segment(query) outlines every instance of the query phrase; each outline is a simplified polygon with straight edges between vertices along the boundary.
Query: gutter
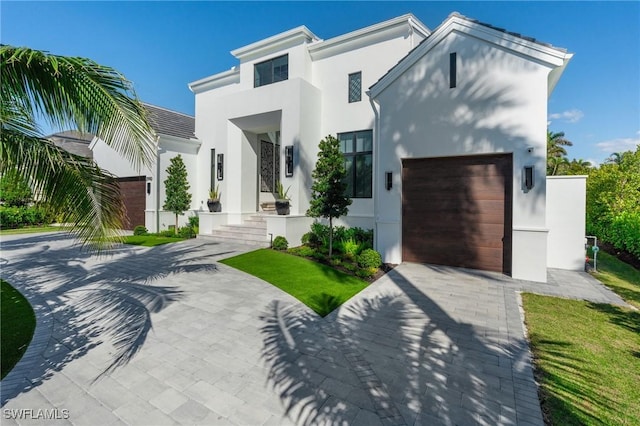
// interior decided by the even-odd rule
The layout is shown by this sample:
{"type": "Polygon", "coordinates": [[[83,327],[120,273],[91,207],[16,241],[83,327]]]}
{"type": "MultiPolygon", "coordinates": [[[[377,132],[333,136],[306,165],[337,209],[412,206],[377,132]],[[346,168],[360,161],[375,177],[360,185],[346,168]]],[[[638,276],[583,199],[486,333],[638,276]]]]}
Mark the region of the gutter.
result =
{"type": "Polygon", "coordinates": [[[378,212],[379,195],[377,189],[379,185],[379,177],[378,172],[380,169],[379,143],[380,127],[380,117],[379,106],[371,96],[370,91],[365,91],[366,95],[369,97],[369,101],[373,110],[374,114],[374,159],[375,157],[373,174],[374,178],[372,184],[372,189],[374,196],[374,249],[377,250],[378,246],[377,242],[379,237],[378,230],[378,219],[379,221],[378,212]]]}

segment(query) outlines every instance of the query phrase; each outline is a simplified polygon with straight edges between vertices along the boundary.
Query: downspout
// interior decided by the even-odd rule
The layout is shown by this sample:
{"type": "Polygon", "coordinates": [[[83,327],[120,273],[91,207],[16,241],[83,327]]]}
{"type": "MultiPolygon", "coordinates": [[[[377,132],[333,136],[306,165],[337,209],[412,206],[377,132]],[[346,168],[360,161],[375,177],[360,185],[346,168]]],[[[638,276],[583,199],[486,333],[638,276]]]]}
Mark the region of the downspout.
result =
{"type": "Polygon", "coordinates": [[[156,169],[154,178],[156,182],[155,201],[155,210],[156,216],[155,225],[155,232],[158,233],[160,232],[159,225],[159,220],[160,216],[159,212],[160,204],[160,157],[159,136],[156,134],[156,169]]]}
{"type": "Polygon", "coordinates": [[[372,188],[374,196],[374,249],[378,250],[378,213],[379,195],[377,189],[379,182],[378,172],[380,169],[379,144],[380,126],[380,120],[379,107],[371,96],[371,92],[367,91],[366,93],[368,97],[374,113],[374,132],[373,136],[374,150],[373,154],[375,159],[374,164],[373,176],[374,176],[372,188]]]}

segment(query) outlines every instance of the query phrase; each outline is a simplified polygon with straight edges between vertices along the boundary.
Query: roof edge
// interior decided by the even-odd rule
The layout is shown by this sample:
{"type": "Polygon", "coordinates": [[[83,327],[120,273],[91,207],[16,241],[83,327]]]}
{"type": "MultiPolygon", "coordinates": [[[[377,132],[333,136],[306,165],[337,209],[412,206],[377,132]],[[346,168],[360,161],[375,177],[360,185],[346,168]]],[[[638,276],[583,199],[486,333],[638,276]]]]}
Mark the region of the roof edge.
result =
{"type": "Polygon", "coordinates": [[[189,89],[195,94],[218,87],[230,84],[235,77],[239,77],[240,71],[238,67],[234,66],[229,70],[218,73],[195,81],[188,84],[189,89]]]}
{"type": "Polygon", "coordinates": [[[250,57],[257,56],[267,51],[274,50],[280,50],[285,47],[298,44],[320,40],[316,35],[309,30],[306,26],[303,25],[292,29],[269,37],[231,51],[230,53],[235,57],[240,60],[250,57]]]}

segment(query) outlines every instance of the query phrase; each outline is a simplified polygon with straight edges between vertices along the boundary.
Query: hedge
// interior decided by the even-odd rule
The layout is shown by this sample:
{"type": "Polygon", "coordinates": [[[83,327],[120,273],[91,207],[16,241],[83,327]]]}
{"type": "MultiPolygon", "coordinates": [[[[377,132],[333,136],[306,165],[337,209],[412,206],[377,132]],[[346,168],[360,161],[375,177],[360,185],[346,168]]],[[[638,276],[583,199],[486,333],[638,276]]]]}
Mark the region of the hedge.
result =
{"type": "Polygon", "coordinates": [[[0,227],[4,229],[47,224],[52,222],[47,214],[44,209],[36,207],[12,207],[0,206],[0,227]]]}

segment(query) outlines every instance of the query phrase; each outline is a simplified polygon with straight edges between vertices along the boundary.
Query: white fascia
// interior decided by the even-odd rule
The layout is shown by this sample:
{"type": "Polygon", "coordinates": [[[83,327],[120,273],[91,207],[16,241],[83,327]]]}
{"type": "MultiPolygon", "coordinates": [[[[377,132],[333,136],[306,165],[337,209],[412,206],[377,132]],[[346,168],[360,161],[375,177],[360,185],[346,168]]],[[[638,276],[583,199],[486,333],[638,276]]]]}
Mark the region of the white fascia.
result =
{"type": "Polygon", "coordinates": [[[190,139],[183,138],[164,134],[158,134],[158,147],[167,149],[171,151],[180,152],[190,152],[195,153],[203,143],[199,140],[194,138],[190,139]]]}
{"type": "Polygon", "coordinates": [[[227,71],[212,75],[188,84],[189,89],[195,94],[220,87],[240,82],[240,70],[235,66],[227,71]]]}
{"type": "MultiPolygon", "coordinates": [[[[374,85],[370,89],[371,96],[375,98],[394,81],[398,78],[421,58],[437,45],[451,33],[456,32],[479,39],[525,57],[554,69],[564,68],[572,55],[563,50],[532,41],[500,31],[472,21],[455,14],[446,19],[422,44],[412,51],[374,85]]],[[[560,78],[558,73],[556,81],[560,78]]]]}
{"type": "Polygon", "coordinates": [[[407,14],[379,23],[351,32],[323,41],[315,43],[309,47],[309,52],[313,60],[321,59],[361,47],[370,43],[375,42],[386,33],[393,33],[393,30],[401,30],[403,26],[407,26],[407,29],[411,29],[426,38],[430,33],[429,29],[412,14],[407,14]]]}
{"type": "Polygon", "coordinates": [[[310,31],[306,26],[300,26],[295,28],[248,45],[231,51],[231,54],[242,62],[243,61],[250,60],[305,43],[309,43],[320,40],[317,36],[310,31]]]}

